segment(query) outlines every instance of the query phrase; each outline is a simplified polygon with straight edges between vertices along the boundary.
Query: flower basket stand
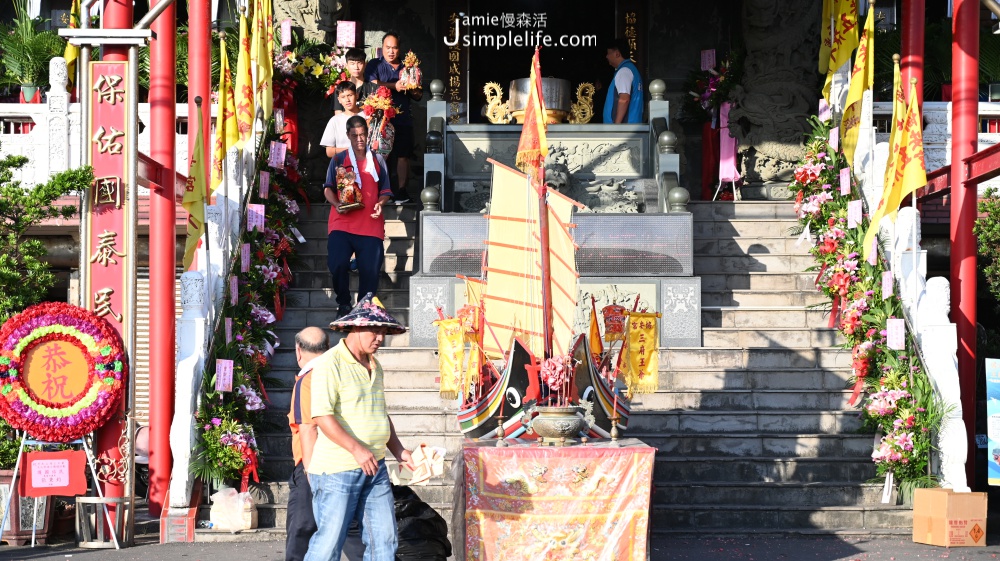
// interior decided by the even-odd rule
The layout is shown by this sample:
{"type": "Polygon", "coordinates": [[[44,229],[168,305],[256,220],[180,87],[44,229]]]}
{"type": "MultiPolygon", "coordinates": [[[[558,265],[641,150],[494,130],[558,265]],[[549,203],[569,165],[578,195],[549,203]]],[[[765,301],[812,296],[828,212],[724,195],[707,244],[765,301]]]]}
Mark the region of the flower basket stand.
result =
{"type": "Polygon", "coordinates": [[[89,543],[105,543],[105,520],[110,530],[110,545],[85,545],[81,542],[81,547],[113,547],[119,550],[121,546],[119,536],[123,536],[125,509],[131,506],[130,501],[112,498],[106,499],[100,491],[93,452],[84,438],[64,443],[56,443],[33,440],[29,439],[26,431],[20,431],[19,436],[21,441],[17,461],[6,486],[0,484],[0,528],[4,528],[3,539],[12,545],[20,545],[42,543],[47,539],[52,515],[52,506],[53,502],[49,496],[30,498],[17,496],[17,479],[19,475],[25,455],[25,446],[56,444],[82,445],[87,457],[87,462],[99,498],[86,500],[77,499],[77,535],[80,539],[80,520],[96,510],[96,506],[86,512],[83,506],[95,503],[103,508],[104,520],[94,524],[99,527],[97,536],[85,535],[89,543]],[[116,520],[113,524],[108,508],[109,504],[115,505],[116,520]],[[7,528],[11,528],[9,539],[7,528]],[[29,515],[34,522],[29,521],[29,515]]]}
{"type": "Polygon", "coordinates": [[[0,518],[4,517],[8,504],[13,505],[6,524],[4,525],[1,540],[12,546],[21,546],[32,543],[33,538],[38,544],[45,544],[49,535],[52,518],[53,502],[50,497],[31,498],[27,497],[21,497],[13,480],[14,470],[0,470],[0,518]]]}

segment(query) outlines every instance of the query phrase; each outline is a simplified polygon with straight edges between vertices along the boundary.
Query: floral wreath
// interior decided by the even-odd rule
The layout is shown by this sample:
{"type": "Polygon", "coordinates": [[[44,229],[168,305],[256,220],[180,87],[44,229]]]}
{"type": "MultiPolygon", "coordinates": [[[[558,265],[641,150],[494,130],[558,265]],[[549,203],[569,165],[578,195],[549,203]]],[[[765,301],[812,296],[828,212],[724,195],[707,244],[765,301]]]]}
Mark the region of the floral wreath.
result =
{"type": "Polygon", "coordinates": [[[12,317],[0,329],[0,415],[15,429],[24,430],[34,438],[51,442],[65,442],[79,438],[99,428],[113,416],[123,395],[128,372],[128,364],[121,337],[106,320],[85,309],[63,303],[50,303],[35,305],[12,317]],[[65,402],[57,404],[41,398],[26,383],[23,367],[30,351],[52,340],[75,346],[86,357],[88,377],[82,390],[65,402]]]}

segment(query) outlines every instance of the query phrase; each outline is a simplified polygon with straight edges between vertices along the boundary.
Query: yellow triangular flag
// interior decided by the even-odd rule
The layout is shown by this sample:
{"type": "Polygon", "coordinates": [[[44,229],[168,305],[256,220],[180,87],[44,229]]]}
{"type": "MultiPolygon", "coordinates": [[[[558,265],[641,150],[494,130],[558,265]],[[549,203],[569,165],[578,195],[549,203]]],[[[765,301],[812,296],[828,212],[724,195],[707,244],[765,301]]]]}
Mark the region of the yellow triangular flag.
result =
{"type": "Polygon", "coordinates": [[[183,260],[183,268],[186,270],[190,268],[200,239],[204,232],[206,186],[206,169],[203,161],[204,147],[202,110],[198,109],[198,127],[194,147],[191,156],[185,193],[182,202],[183,208],[188,212],[187,235],[183,260]]]}
{"type": "Polygon", "coordinates": [[[254,89],[251,71],[251,41],[248,31],[245,10],[241,10],[239,22],[239,51],[236,70],[234,90],[238,139],[234,145],[242,150],[251,137],[254,115],[254,89]]]}
{"type": "MultiPolygon", "coordinates": [[[[71,85],[75,83],[76,71],[76,62],[79,57],[80,47],[67,42],[64,52],[64,59],[66,60],[69,82],[71,85]]],[[[80,21],[81,9],[79,0],[73,0],[71,5],[70,20],[68,26],[72,30],[80,27],[80,21]]]]}
{"type": "Polygon", "coordinates": [[[894,220],[899,207],[904,197],[927,184],[922,135],[922,123],[919,107],[915,79],[912,79],[909,102],[903,127],[899,134],[898,145],[899,150],[895,157],[896,161],[894,174],[889,185],[885,185],[879,204],[866,232],[863,244],[863,258],[868,259],[873,242],[879,230],[879,222],[884,215],[894,220]]]}
{"type": "Polygon", "coordinates": [[[857,0],[833,0],[834,32],[830,50],[830,54],[826,78],[823,90],[823,96],[829,103],[833,76],[837,70],[849,62],[853,51],[858,46],[857,17],[857,0]]]}
{"type": "Polygon", "coordinates": [[[255,65],[256,93],[256,106],[262,111],[265,122],[271,117],[273,110],[272,76],[273,72],[273,32],[270,0],[258,0],[255,5],[253,32],[253,38],[252,59],[255,65]]]}
{"type": "Polygon", "coordinates": [[[821,20],[821,38],[818,65],[820,74],[826,74],[829,68],[830,56],[832,45],[831,29],[832,17],[832,12],[836,2],[835,0],[823,0],[821,20]]]}
{"type": "Polygon", "coordinates": [[[864,92],[872,88],[874,76],[874,7],[869,9],[853,69],[845,108],[842,117],[840,132],[843,138],[842,148],[849,165],[853,165],[855,150],[857,146],[861,123],[862,103],[864,92]]]}
{"type": "Polygon", "coordinates": [[[888,188],[892,179],[895,175],[896,155],[899,151],[898,142],[906,117],[906,106],[899,62],[901,57],[897,54],[893,56],[894,64],[894,71],[892,117],[888,143],[890,148],[888,159],[884,174],[883,188],[888,188]]]}
{"type": "Polygon", "coordinates": [[[211,183],[213,192],[222,183],[226,152],[230,146],[235,146],[239,136],[235,110],[235,105],[232,80],[230,75],[228,57],[224,36],[220,40],[220,66],[218,100],[219,105],[216,120],[216,130],[214,143],[213,164],[211,183]]]}

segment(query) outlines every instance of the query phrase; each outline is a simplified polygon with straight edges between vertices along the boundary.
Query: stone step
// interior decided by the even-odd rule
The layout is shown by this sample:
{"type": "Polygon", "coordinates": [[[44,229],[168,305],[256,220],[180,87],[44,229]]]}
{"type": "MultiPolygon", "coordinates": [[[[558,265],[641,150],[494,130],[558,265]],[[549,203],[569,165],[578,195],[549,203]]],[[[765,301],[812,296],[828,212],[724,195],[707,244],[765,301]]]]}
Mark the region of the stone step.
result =
{"type": "MultiPolygon", "coordinates": [[[[875,466],[868,457],[845,458],[831,457],[809,458],[753,457],[698,457],[688,458],[658,453],[655,458],[654,471],[654,481],[677,482],[684,484],[733,483],[741,484],[762,483],[864,483],[872,479],[875,474],[875,466]]],[[[282,477],[263,482],[258,488],[254,499],[266,502],[283,502],[287,496],[287,484],[288,474],[284,473],[282,477]]],[[[452,462],[456,456],[450,454],[444,461],[444,475],[431,481],[430,485],[452,485],[452,462]]],[[[276,462],[286,461],[291,468],[290,454],[269,456],[266,466],[272,472],[276,462]]],[[[408,437],[406,442],[411,443],[412,439],[408,437]]]]}
{"type": "Polygon", "coordinates": [[[796,290],[751,290],[743,289],[733,290],[707,291],[703,289],[702,294],[702,307],[772,307],[813,306],[819,304],[829,304],[830,300],[825,294],[815,290],[810,291],[796,290]]]}
{"type": "MultiPolygon", "coordinates": [[[[739,369],[746,368],[754,369],[769,368],[778,370],[786,368],[841,368],[851,365],[851,353],[846,350],[832,347],[822,348],[760,348],[738,349],[690,347],[659,348],[659,361],[661,370],[739,369]]],[[[438,360],[435,349],[394,347],[381,349],[377,357],[386,371],[432,371],[438,368],[438,360]]]]}
{"type": "MultiPolygon", "coordinates": [[[[420,205],[387,205],[383,207],[383,211],[386,221],[419,222],[420,205]]],[[[308,224],[317,223],[326,226],[331,206],[329,203],[312,203],[308,210],[303,209],[300,213],[299,220],[300,224],[308,224]]]]}
{"type": "Polygon", "coordinates": [[[716,506],[734,506],[739,505],[784,507],[818,506],[822,507],[843,506],[881,506],[882,485],[838,482],[828,483],[824,482],[808,483],[735,482],[725,481],[720,482],[654,481],[653,503],[661,505],[716,506]]]}
{"type": "MultiPolygon", "coordinates": [[[[419,246],[419,242],[413,238],[386,238],[383,242],[383,247],[386,254],[411,255],[415,255],[415,248],[419,246]]],[[[320,255],[327,256],[328,244],[326,237],[307,238],[306,244],[297,244],[296,251],[298,256],[309,255],[320,255]]]]}
{"type": "MultiPolygon", "coordinates": [[[[294,336],[303,327],[296,323],[286,323],[282,321],[275,324],[273,330],[278,336],[283,345],[293,346],[294,336]]],[[[383,347],[409,347],[410,343],[409,332],[403,334],[388,336],[383,343],[383,347]]],[[[328,333],[331,345],[338,343],[343,336],[342,332],[330,330],[328,333]]],[[[319,325],[318,327],[326,328],[329,322],[319,325]]],[[[331,320],[334,314],[331,310],[331,320]]],[[[293,369],[297,372],[297,367],[293,369]]]]}
{"type": "MultiPolygon", "coordinates": [[[[316,289],[331,288],[332,280],[328,268],[325,263],[320,267],[313,269],[298,268],[293,274],[292,286],[301,289],[316,289]]],[[[386,269],[380,274],[379,289],[388,288],[409,289],[409,277],[413,275],[413,271],[386,269]]],[[[349,282],[352,291],[357,290],[358,275],[351,273],[349,282]]]]}
{"type": "Polygon", "coordinates": [[[820,328],[828,326],[829,311],[817,308],[808,308],[801,306],[774,307],[726,306],[703,306],[701,314],[703,328],[723,327],[730,328],[740,327],[753,328],[820,328]]]}
{"type": "Polygon", "coordinates": [[[776,202],[762,201],[741,201],[737,202],[709,201],[690,201],[688,205],[688,211],[692,213],[694,220],[720,220],[743,219],[786,219],[791,220],[796,218],[793,208],[793,203],[789,201],[776,202]]]}
{"type": "MultiPolygon", "coordinates": [[[[833,434],[861,431],[863,427],[857,411],[830,407],[825,405],[845,405],[850,394],[821,396],[804,394],[801,405],[788,409],[787,405],[795,401],[794,393],[732,391],[701,394],[694,392],[683,394],[655,394],[664,399],[634,400],[628,430],[642,432],[668,431],[682,433],[718,433],[737,432],[810,433],[833,434]],[[687,410],[691,404],[701,410],[687,410]]],[[[458,433],[457,411],[450,402],[439,400],[436,394],[425,393],[415,396],[404,391],[386,391],[387,412],[395,419],[394,423],[401,438],[406,436],[417,437],[427,432],[458,433]],[[432,408],[435,402],[447,407],[437,412],[432,408]]],[[[290,389],[267,390],[271,401],[270,410],[284,415],[289,409],[290,389]]],[[[266,434],[287,434],[284,428],[266,434]]]]}
{"type": "Polygon", "coordinates": [[[694,260],[694,274],[698,276],[708,273],[770,272],[798,273],[816,264],[815,258],[807,254],[759,253],[748,255],[725,255],[697,256],[694,260]]]}
{"type": "Polygon", "coordinates": [[[702,342],[705,347],[726,348],[773,347],[825,347],[840,346],[844,344],[845,340],[838,330],[826,328],[793,329],[771,328],[702,328],[702,342]]]}
{"type": "Polygon", "coordinates": [[[693,224],[693,236],[696,244],[700,239],[735,239],[743,237],[752,238],[769,238],[788,237],[794,239],[793,233],[798,226],[797,220],[790,217],[786,219],[756,219],[704,220],[694,219],[693,224]]]}
{"type": "MultiPolygon", "coordinates": [[[[285,313],[279,327],[292,328],[301,328],[307,326],[328,326],[330,322],[334,320],[334,315],[329,308],[312,309],[302,308],[285,310],[285,313]]],[[[386,309],[390,314],[404,325],[408,324],[409,307],[387,307],[386,309]]]]}
{"type": "MultiPolygon", "coordinates": [[[[741,390],[814,391],[824,390],[841,392],[847,389],[852,373],[849,365],[841,367],[810,367],[800,368],[752,367],[736,369],[717,367],[693,368],[672,370],[667,369],[661,362],[658,383],[658,392],[706,392],[716,390],[741,390]]],[[[384,383],[386,390],[419,390],[437,392],[439,371],[435,361],[432,365],[399,369],[387,369],[384,383]]],[[[291,372],[293,377],[298,370],[297,365],[272,368],[272,375],[277,372],[291,372]]],[[[283,345],[276,353],[290,352],[283,345]]],[[[388,349],[382,349],[379,354],[387,353],[388,349]]],[[[289,338],[289,348],[293,339],[289,338]]],[[[435,351],[426,349],[430,354],[435,351]]]]}
{"type": "Polygon", "coordinates": [[[687,533],[710,534],[743,534],[761,532],[780,534],[803,531],[829,533],[849,533],[894,530],[901,534],[910,534],[912,527],[912,509],[900,506],[816,506],[728,505],[687,505],[681,504],[667,505],[659,504],[654,506],[651,521],[652,532],[658,534],[687,533]]]}
{"type": "Polygon", "coordinates": [[[800,290],[806,292],[818,292],[815,285],[816,274],[808,272],[766,272],[753,271],[749,272],[706,272],[700,274],[703,292],[733,290],[800,290]]]}
{"type": "MultiPolygon", "coordinates": [[[[384,254],[383,271],[398,271],[414,272],[418,262],[413,254],[389,253],[384,254]]],[[[324,250],[324,253],[305,254],[301,254],[296,257],[298,261],[297,269],[301,272],[311,271],[316,272],[325,272],[329,279],[327,255],[324,250]]]]}
{"type": "MultiPolygon", "coordinates": [[[[414,239],[418,231],[418,222],[394,220],[386,220],[385,225],[385,237],[391,239],[414,239]]],[[[327,223],[325,219],[321,221],[314,221],[300,222],[298,228],[303,236],[308,240],[321,240],[325,242],[329,232],[327,223]]]]}
{"type": "MultiPolygon", "coordinates": [[[[881,505],[759,505],[735,504],[710,505],[669,504],[654,503],[651,516],[651,532],[656,535],[682,534],[743,535],[758,533],[790,533],[868,535],[873,534],[910,535],[912,526],[912,512],[908,507],[881,505]]],[[[199,529],[196,533],[196,542],[233,541],[245,542],[283,540],[287,509],[284,504],[274,505],[258,505],[258,529],[236,533],[199,529]]],[[[450,502],[436,503],[424,500],[451,526],[452,506],[450,502]]],[[[208,520],[210,507],[199,507],[198,520],[208,520]]],[[[417,494],[421,494],[421,487],[414,487],[417,494]]]]}
{"type": "MultiPolygon", "coordinates": [[[[288,290],[286,298],[286,310],[300,310],[304,309],[319,310],[331,310],[336,312],[338,306],[336,302],[336,294],[330,286],[323,288],[292,288],[288,290]]],[[[383,305],[387,308],[409,309],[409,290],[404,288],[384,287],[380,284],[378,296],[383,305]]]]}
{"type": "MultiPolygon", "coordinates": [[[[870,457],[873,441],[873,435],[856,434],[782,433],[778,432],[758,433],[690,433],[626,431],[626,437],[638,438],[650,446],[657,448],[661,453],[693,457],[704,456],[727,456],[736,458],[749,456],[800,457],[822,457],[826,456],[860,458],[870,457]]],[[[419,435],[419,442],[431,446],[445,447],[448,455],[453,456],[461,449],[464,438],[460,433],[426,432],[419,435]]],[[[258,445],[266,457],[272,454],[284,457],[290,448],[290,435],[274,433],[257,435],[258,445]]],[[[405,444],[410,444],[407,438],[401,437],[405,444]]]]}
{"type": "Polygon", "coordinates": [[[695,483],[706,482],[809,482],[816,483],[839,482],[866,482],[875,476],[875,467],[869,458],[839,458],[835,457],[807,458],[747,457],[740,458],[724,457],[705,457],[687,458],[657,453],[653,476],[658,480],[695,483]]]}
{"type": "Polygon", "coordinates": [[[772,237],[704,238],[696,238],[693,243],[693,250],[696,261],[704,256],[724,255],[790,254],[799,255],[807,254],[812,246],[805,242],[799,243],[797,238],[781,235],[772,237]]]}

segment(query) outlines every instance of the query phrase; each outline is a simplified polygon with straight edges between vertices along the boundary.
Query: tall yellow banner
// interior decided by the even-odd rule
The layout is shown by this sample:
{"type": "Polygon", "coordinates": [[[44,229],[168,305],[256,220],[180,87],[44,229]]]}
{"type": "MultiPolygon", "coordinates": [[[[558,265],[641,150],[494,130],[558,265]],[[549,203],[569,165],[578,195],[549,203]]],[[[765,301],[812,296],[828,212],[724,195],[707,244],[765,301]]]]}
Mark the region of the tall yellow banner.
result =
{"type": "Polygon", "coordinates": [[[623,373],[630,395],[655,392],[658,387],[658,349],[659,345],[658,324],[659,313],[630,312],[627,319],[624,369],[623,373]]]}

